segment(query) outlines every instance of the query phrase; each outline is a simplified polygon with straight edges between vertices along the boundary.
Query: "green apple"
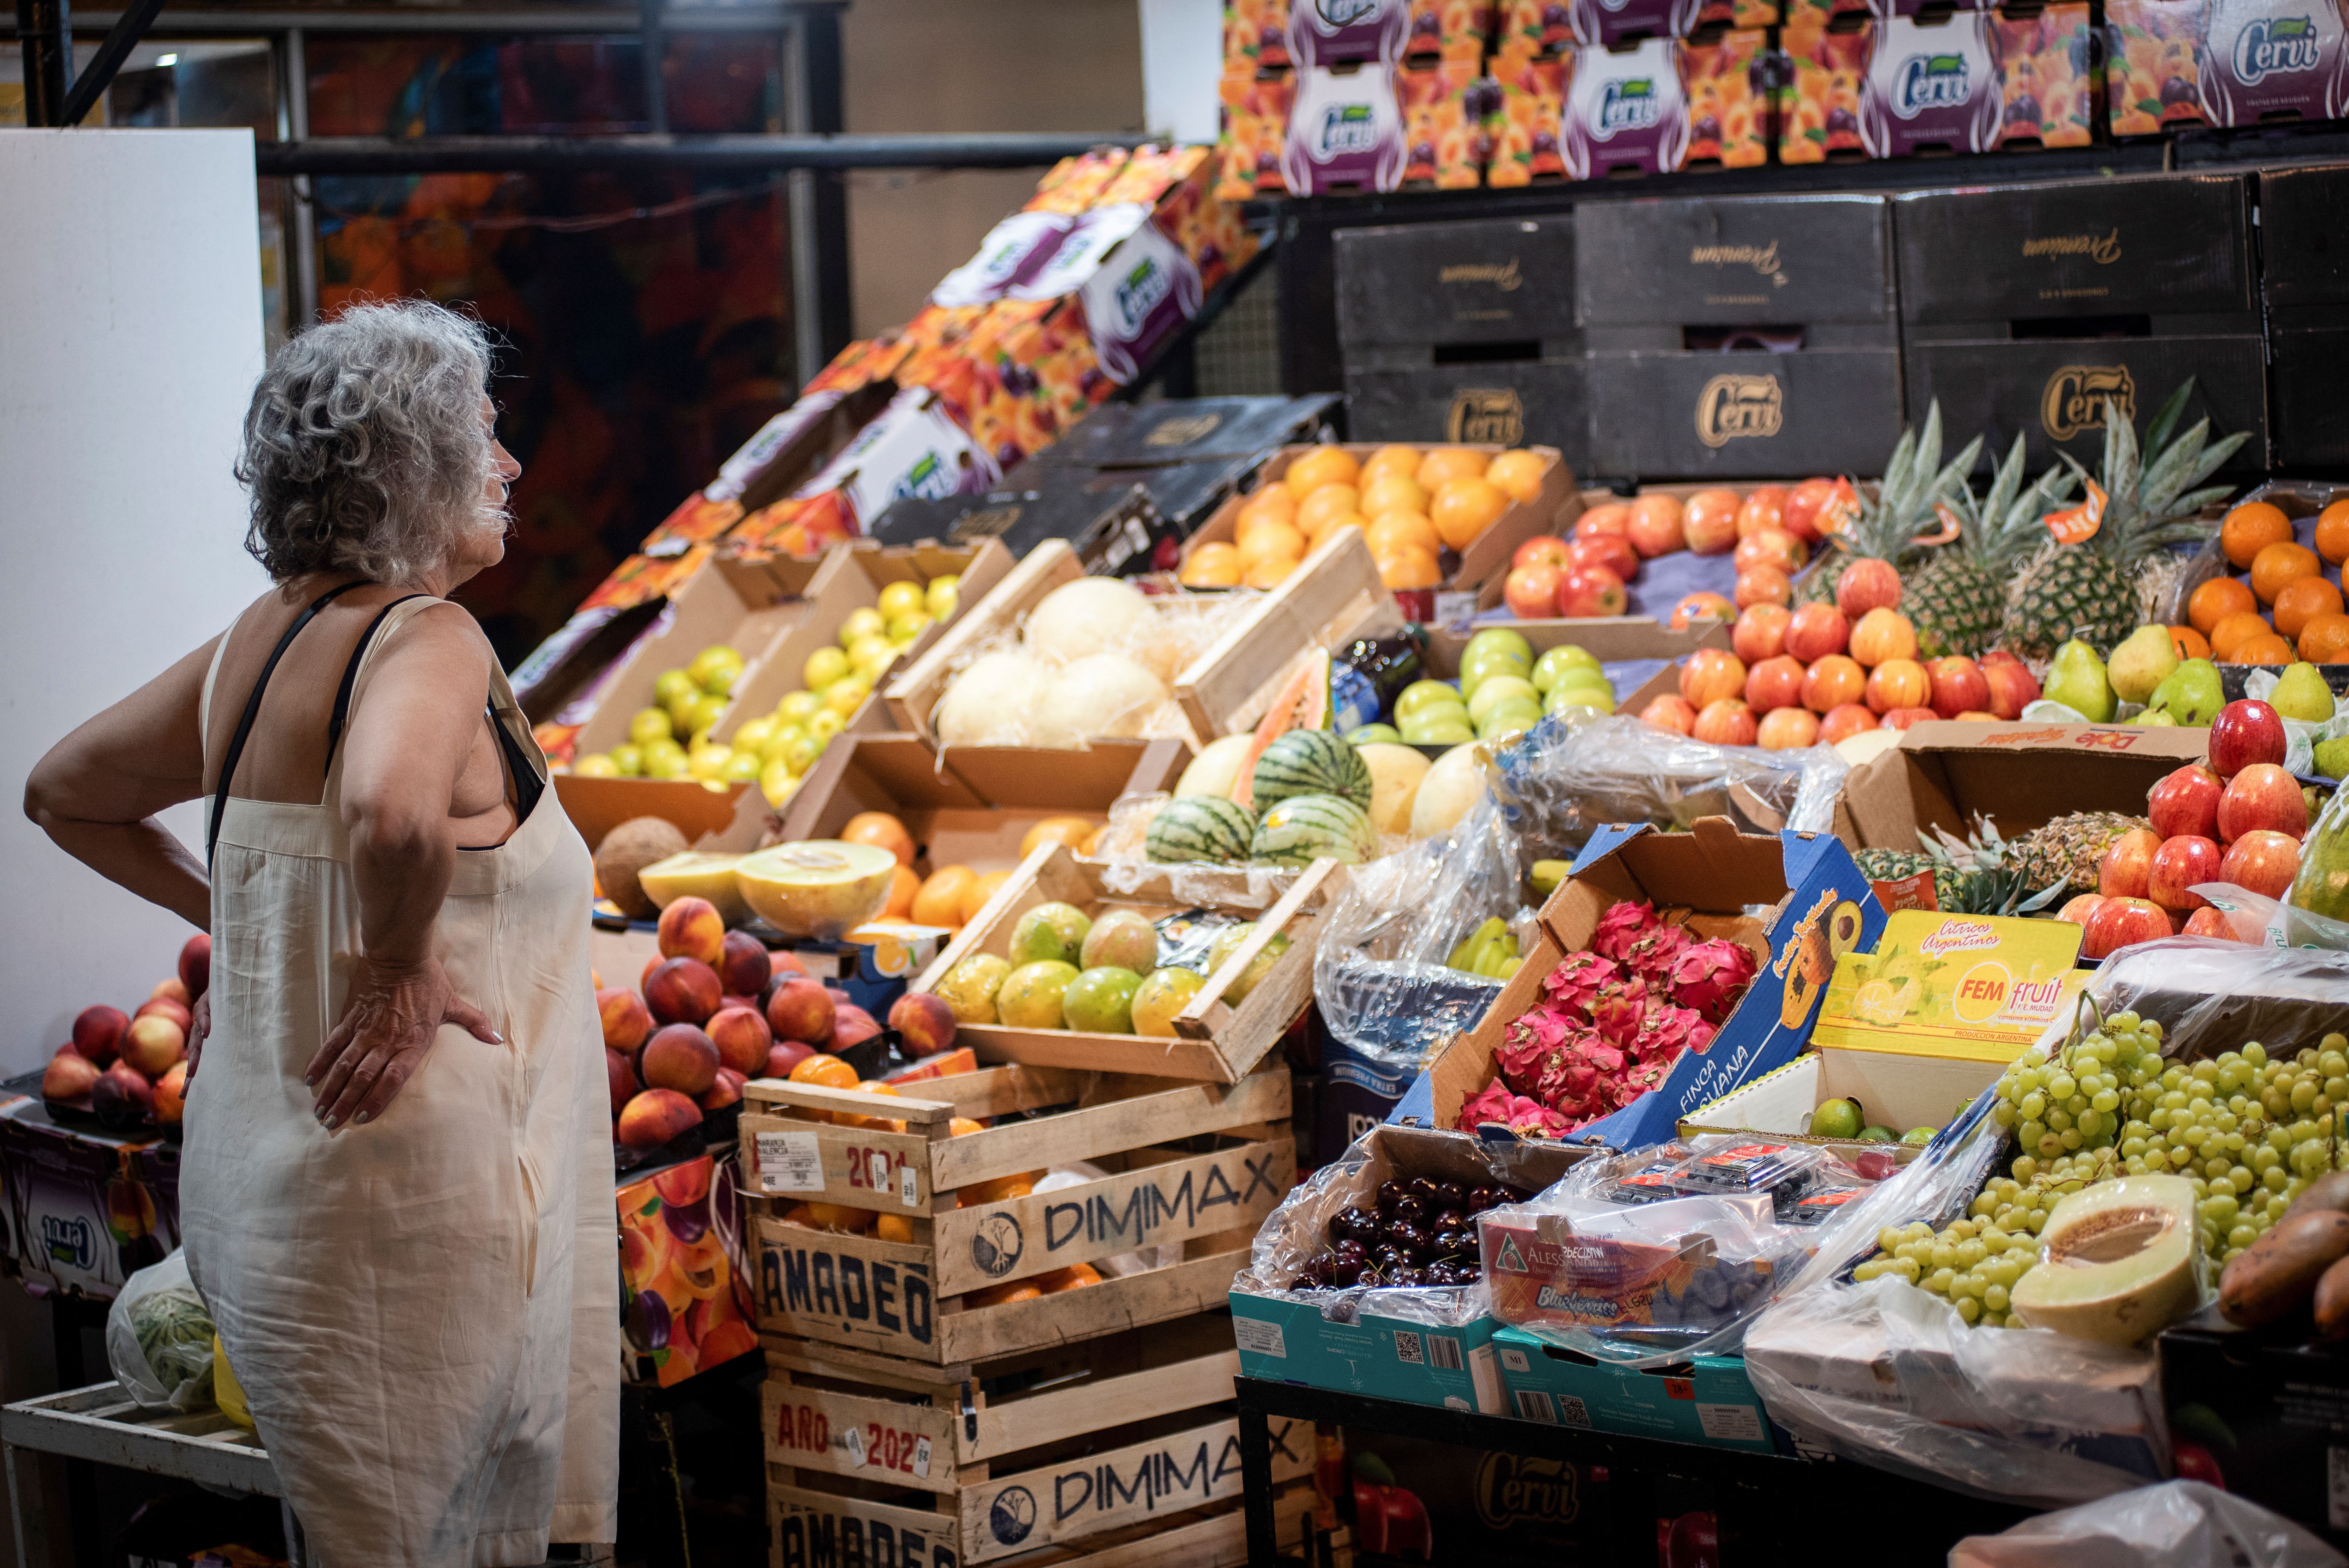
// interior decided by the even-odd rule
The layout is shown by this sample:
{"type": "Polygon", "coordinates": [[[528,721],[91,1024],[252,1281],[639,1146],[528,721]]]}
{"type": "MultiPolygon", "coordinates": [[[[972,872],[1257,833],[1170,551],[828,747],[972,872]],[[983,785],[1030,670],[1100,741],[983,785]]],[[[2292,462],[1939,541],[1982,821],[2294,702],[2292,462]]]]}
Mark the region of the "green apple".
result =
{"type": "Polygon", "coordinates": [[[1493,707],[1505,701],[1520,700],[1531,703],[1538,708],[1541,694],[1533,683],[1519,676],[1495,675],[1483,681],[1468,701],[1467,711],[1472,723],[1481,726],[1493,707]]]}
{"type": "Polygon", "coordinates": [[[1399,723],[1434,703],[1460,704],[1463,700],[1460,692],[1449,683],[1432,679],[1413,682],[1398,696],[1393,706],[1393,716],[1399,723]]]}

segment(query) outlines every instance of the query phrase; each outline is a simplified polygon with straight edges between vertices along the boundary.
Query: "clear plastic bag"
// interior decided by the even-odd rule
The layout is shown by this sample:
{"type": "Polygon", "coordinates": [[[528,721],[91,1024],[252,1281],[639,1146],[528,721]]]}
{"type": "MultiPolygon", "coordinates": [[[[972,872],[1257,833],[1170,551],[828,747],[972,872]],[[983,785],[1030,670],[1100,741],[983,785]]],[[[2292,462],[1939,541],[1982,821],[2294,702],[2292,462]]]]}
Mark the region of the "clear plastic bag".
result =
{"type": "Polygon", "coordinates": [[[1995,1536],[1968,1536],[1950,1552],[1950,1568],[2204,1568],[2221,1563],[2247,1568],[2338,1568],[2349,1559],[2303,1527],[2255,1502],[2199,1481],[2181,1480],[2137,1488],[2116,1496],[2029,1519],[1995,1536]]]}
{"type": "Polygon", "coordinates": [[[2266,947],[2311,948],[2349,953],[2349,924],[2228,883],[2205,883],[2192,889],[2227,919],[2236,942],[2266,947]]]}
{"type": "Polygon", "coordinates": [[[1728,815],[1744,830],[1831,831],[1834,801],[1849,767],[1832,746],[1778,751],[1708,745],[1623,715],[1596,716],[1586,709],[1548,719],[1498,758],[1494,788],[1520,839],[1537,847],[1530,858],[1570,858],[1600,825],[1644,821],[1655,827],[1688,829],[1700,818],[1728,815]]]}
{"type": "Polygon", "coordinates": [[[191,1412],[213,1407],[213,1325],[208,1309],[191,1280],[183,1251],[175,1250],[164,1261],[132,1274],[112,1305],[107,1320],[106,1343],[109,1364],[117,1380],[141,1408],[191,1412]]]}

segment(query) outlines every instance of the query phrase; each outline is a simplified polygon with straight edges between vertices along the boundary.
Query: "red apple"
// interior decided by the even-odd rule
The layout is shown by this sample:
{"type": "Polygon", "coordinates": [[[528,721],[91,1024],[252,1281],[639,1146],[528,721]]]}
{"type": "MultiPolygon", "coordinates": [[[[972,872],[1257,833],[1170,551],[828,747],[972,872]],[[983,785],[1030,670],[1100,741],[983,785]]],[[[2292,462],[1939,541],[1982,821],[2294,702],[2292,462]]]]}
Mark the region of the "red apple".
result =
{"type": "Polygon", "coordinates": [[[2230,779],[2246,768],[2260,763],[2282,765],[2287,751],[2287,739],[2281,717],[2270,704],[2253,699],[2244,699],[2226,704],[2211,722],[2209,748],[2209,765],[2221,779],[2230,779]]]}
{"type": "Polygon", "coordinates": [[[1690,551],[1700,555],[1715,555],[1731,552],[1738,540],[1737,517],[1742,502],[1735,491],[1724,489],[1713,489],[1698,492],[1689,498],[1683,515],[1683,531],[1690,551]]]}
{"type": "Polygon", "coordinates": [[[1677,500],[1669,496],[1643,495],[1634,503],[1625,533],[1642,557],[1652,558],[1683,549],[1686,543],[1683,518],[1684,509],[1677,500]]]}
{"type": "Polygon", "coordinates": [[[2200,936],[2227,941],[2240,941],[2228,916],[2214,907],[2207,905],[2191,912],[2188,918],[2182,934],[2200,936]]]}
{"type": "Polygon", "coordinates": [[[2100,959],[2132,944],[2175,934],[2168,913],[2145,897],[2107,897],[2088,919],[2082,948],[2083,958],[2100,959]]]}
{"type": "Polygon", "coordinates": [[[1537,562],[1516,567],[1507,573],[1504,586],[1504,599],[1512,614],[1520,619],[1545,619],[1556,614],[1558,589],[1565,577],[1558,566],[1544,562],[1537,562]]]}
{"type": "Polygon", "coordinates": [[[1733,585],[1733,597],[1742,608],[1763,603],[1785,605],[1790,601],[1792,593],[1791,581],[1785,573],[1766,564],[1752,566],[1740,573],[1733,585]]]}
{"type": "Polygon", "coordinates": [[[2027,668],[2010,655],[2001,658],[1987,654],[1979,665],[1990,692],[1989,708],[1998,718],[2009,721],[2019,719],[2026,705],[2039,699],[2042,687],[2027,668]]]}
{"type": "Polygon", "coordinates": [[[1612,535],[1599,535],[1588,540],[1578,541],[1569,547],[1568,559],[1561,572],[1561,578],[1577,570],[1596,566],[1610,571],[1628,583],[1638,574],[1640,558],[1627,540],[1612,535]]]}
{"type": "Polygon", "coordinates": [[[1897,708],[1925,707],[1930,692],[1930,682],[1922,665],[1909,658],[1891,658],[1877,665],[1869,673],[1865,686],[1867,705],[1883,715],[1897,708]]]}
{"type": "Polygon", "coordinates": [[[1980,666],[1972,659],[1960,655],[1951,655],[1931,660],[1926,666],[1932,692],[1929,705],[1945,718],[1953,718],[1961,713],[1990,709],[1993,698],[1988,681],[1980,666]]]}
{"type": "Polygon", "coordinates": [[[1615,500],[1587,509],[1575,524],[1574,536],[1577,541],[1600,534],[1610,534],[1627,538],[1631,511],[1630,503],[1615,500]]]}
{"type": "Polygon", "coordinates": [[[1864,556],[1843,568],[1836,582],[1836,604],[1847,617],[1857,618],[1876,608],[1896,609],[1901,600],[1902,586],[1897,570],[1887,561],[1864,556]]]}
{"type": "Polygon", "coordinates": [[[2299,869],[2301,843],[2290,835],[2271,830],[2255,829],[2241,835],[2227,847],[2220,863],[2218,879],[2255,893],[2281,901],[2288,892],[2299,869]]]}
{"type": "Polygon", "coordinates": [[[1754,744],[1759,727],[1750,707],[1739,698],[1723,698],[1709,704],[1699,713],[1692,732],[1694,739],[1710,744],[1724,746],[1746,746],[1754,744]]]}
{"type": "Polygon", "coordinates": [[[2219,838],[2228,843],[2252,830],[2271,830],[2299,840],[2307,830],[2307,809],[2301,784],[2289,773],[2276,763],[2256,762],[2244,766],[2230,779],[2220,797],[2218,810],[2219,838]]]}
{"type": "Polygon", "coordinates": [[[1668,694],[1653,698],[1639,714],[1640,721],[1653,727],[1674,731],[1684,736],[1692,735],[1697,715],[1695,709],[1684,697],[1668,694]]]}
{"type": "Polygon", "coordinates": [[[1568,547],[1566,541],[1556,536],[1539,535],[1523,542],[1512,556],[1512,568],[1520,568],[1539,562],[1563,570],[1568,560],[1568,547]]]}
{"type": "Polygon", "coordinates": [[[1780,750],[1804,748],[1817,743],[1822,721],[1806,708],[1789,706],[1777,708],[1765,714],[1757,727],[1756,743],[1764,749],[1780,750]]]}
{"type": "Polygon", "coordinates": [[[1619,616],[1625,614],[1628,601],[1624,582],[1618,574],[1603,568],[1591,567],[1575,571],[1567,577],[1558,592],[1557,614],[1575,619],[1619,616]]]}
{"type": "Polygon", "coordinates": [[[1856,661],[1839,653],[1817,658],[1808,665],[1801,696],[1805,707],[1822,715],[1840,707],[1859,704],[1864,696],[1867,676],[1856,661]]]}
{"type": "Polygon", "coordinates": [[[1903,731],[1920,722],[1934,721],[1939,717],[1929,707],[1919,706],[1894,707],[1882,714],[1882,727],[1903,731]]]}
{"type": "Polygon", "coordinates": [[[1733,655],[1716,649],[1698,649],[1682,665],[1678,677],[1679,694],[1699,711],[1717,700],[1739,696],[1744,688],[1747,672],[1744,664],[1733,655]]]}
{"type": "Polygon", "coordinates": [[[2180,835],[2165,840],[2153,856],[2146,896],[2171,912],[2187,912],[2204,906],[2209,901],[2189,891],[2196,885],[2218,881],[2222,856],[2220,846],[2210,838],[2196,835],[2180,835]]]}
{"type": "Polygon", "coordinates": [[[2150,879],[2153,858],[2164,841],[2147,829],[2131,829],[2110,842],[2100,861],[2097,892],[2107,897],[2145,898],[2150,879]]]}
{"type": "Polygon", "coordinates": [[[1739,615],[1739,609],[1730,599],[1716,593],[1701,592],[1685,595],[1676,603],[1668,624],[1670,629],[1677,631],[1708,621],[1729,624],[1739,615]]]}
{"type": "Polygon", "coordinates": [[[2083,893],[2069,898],[2061,908],[2054,918],[2085,926],[2095,912],[2106,901],[2101,894],[2083,893]]]}
{"type": "Polygon", "coordinates": [[[1834,480],[1824,478],[1811,478],[1804,480],[1791,489],[1781,507],[1780,526],[1806,542],[1815,542],[1822,537],[1817,522],[1819,511],[1834,490],[1834,480]]]}
{"type": "Polygon", "coordinates": [[[2166,839],[2184,835],[2215,839],[2218,835],[2218,810],[2224,787],[2217,775],[2205,767],[2190,764],[2180,767],[2160,779],[2148,793],[2147,813],[2154,831],[2166,839]]]}
{"type": "Polygon", "coordinates": [[[1744,688],[1744,700],[1756,713],[1765,715],[1798,705],[1806,670],[1798,661],[1783,655],[1761,661],[1750,669],[1744,688]]]}
{"type": "Polygon", "coordinates": [[[1732,630],[1733,650],[1750,665],[1785,653],[1784,634],[1791,616],[1783,605],[1766,603],[1752,605],[1742,612],[1732,630]]]}
{"type": "Polygon", "coordinates": [[[1783,487],[1765,485],[1756,488],[1749,493],[1741,506],[1736,521],[1738,534],[1741,539],[1767,529],[1775,529],[1793,534],[1793,531],[1785,529],[1783,520],[1784,506],[1788,493],[1783,487]]]}
{"type": "Polygon", "coordinates": [[[1982,709],[1969,709],[1959,713],[1953,717],[1956,722],[1976,722],[1986,723],[1998,721],[1999,716],[1992,712],[1982,709]]]}
{"type": "Polygon", "coordinates": [[[1800,570],[1807,558],[1807,551],[1801,542],[1781,529],[1765,527],[1742,537],[1732,554],[1733,565],[1741,573],[1759,565],[1770,565],[1791,577],[1800,570]]]}
{"type": "Polygon", "coordinates": [[[1818,738],[1822,744],[1833,744],[1849,736],[1880,727],[1878,716],[1861,703],[1846,703],[1831,707],[1821,719],[1818,738]]]}
{"type": "Polygon", "coordinates": [[[93,1065],[101,1068],[110,1065],[119,1053],[130,1022],[119,1009],[99,1004],[88,1008],[78,1016],[72,1027],[72,1047],[93,1065]]]}
{"type": "Polygon", "coordinates": [[[1808,665],[1826,656],[1845,653],[1848,644],[1850,627],[1847,619],[1831,604],[1814,603],[1795,609],[1786,628],[1785,651],[1808,665]]]}

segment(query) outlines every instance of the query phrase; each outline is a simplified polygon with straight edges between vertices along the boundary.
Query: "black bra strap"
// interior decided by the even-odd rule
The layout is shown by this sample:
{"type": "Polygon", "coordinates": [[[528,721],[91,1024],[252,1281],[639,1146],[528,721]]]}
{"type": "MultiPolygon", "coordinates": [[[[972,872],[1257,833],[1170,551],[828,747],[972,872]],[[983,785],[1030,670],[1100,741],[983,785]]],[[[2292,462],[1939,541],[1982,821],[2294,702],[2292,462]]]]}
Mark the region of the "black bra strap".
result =
{"type": "Polygon", "coordinates": [[[326,767],[330,772],[334,755],[346,725],[358,672],[372,641],[384,622],[398,606],[412,600],[431,597],[427,594],[416,593],[403,596],[388,603],[370,623],[353,651],[340,682],[328,728],[326,767]]]}
{"type": "Polygon", "coordinates": [[[515,738],[492,703],[488,709],[489,721],[497,737],[515,786],[517,823],[527,820],[535,809],[545,786],[534,762],[515,738]]]}
{"type": "Polygon", "coordinates": [[[345,593],[370,584],[360,579],[332,588],[312,602],[281,636],[254,685],[232,738],[217,779],[207,834],[207,866],[212,862],[234,774],[254,723],[268,684],[282,657],[297,635],[324,607],[345,593]]]}

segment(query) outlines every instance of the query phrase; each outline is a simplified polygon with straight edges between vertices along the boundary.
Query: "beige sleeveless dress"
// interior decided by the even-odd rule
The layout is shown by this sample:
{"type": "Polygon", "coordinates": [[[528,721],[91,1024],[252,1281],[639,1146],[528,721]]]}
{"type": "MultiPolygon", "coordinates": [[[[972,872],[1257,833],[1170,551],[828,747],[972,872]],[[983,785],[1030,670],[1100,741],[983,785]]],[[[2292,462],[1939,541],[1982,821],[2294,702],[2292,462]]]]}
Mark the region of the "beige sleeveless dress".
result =
{"type": "MultiPolygon", "coordinates": [[[[312,1552],[324,1568],[537,1564],[554,1542],[616,1540],[619,1345],[616,1242],[606,1079],[587,947],[593,876],[588,852],[549,787],[503,845],[462,851],[436,927],[436,954],[460,995],[490,1015],[502,1047],[445,1026],[423,1064],[377,1120],[328,1134],[316,1120],[304,1068],[341,1013],[359,940],[359,909],[339,814],[340,747],[317,806],[226,799],[212,863],[212,1030],[187,1103],[181,1200],[186,1255],[312,1552]]],[[[511,763],[545,779],[544,763],[502,673],[492,672],[492,706],[511,763]]],[[[364,704],[374,648],[431,599],[417,598],[390,609],[354,655],[349,707],[364,704]]],[[[212,724],[218,657],[204,689],[203,725],[212,724]]]]}

